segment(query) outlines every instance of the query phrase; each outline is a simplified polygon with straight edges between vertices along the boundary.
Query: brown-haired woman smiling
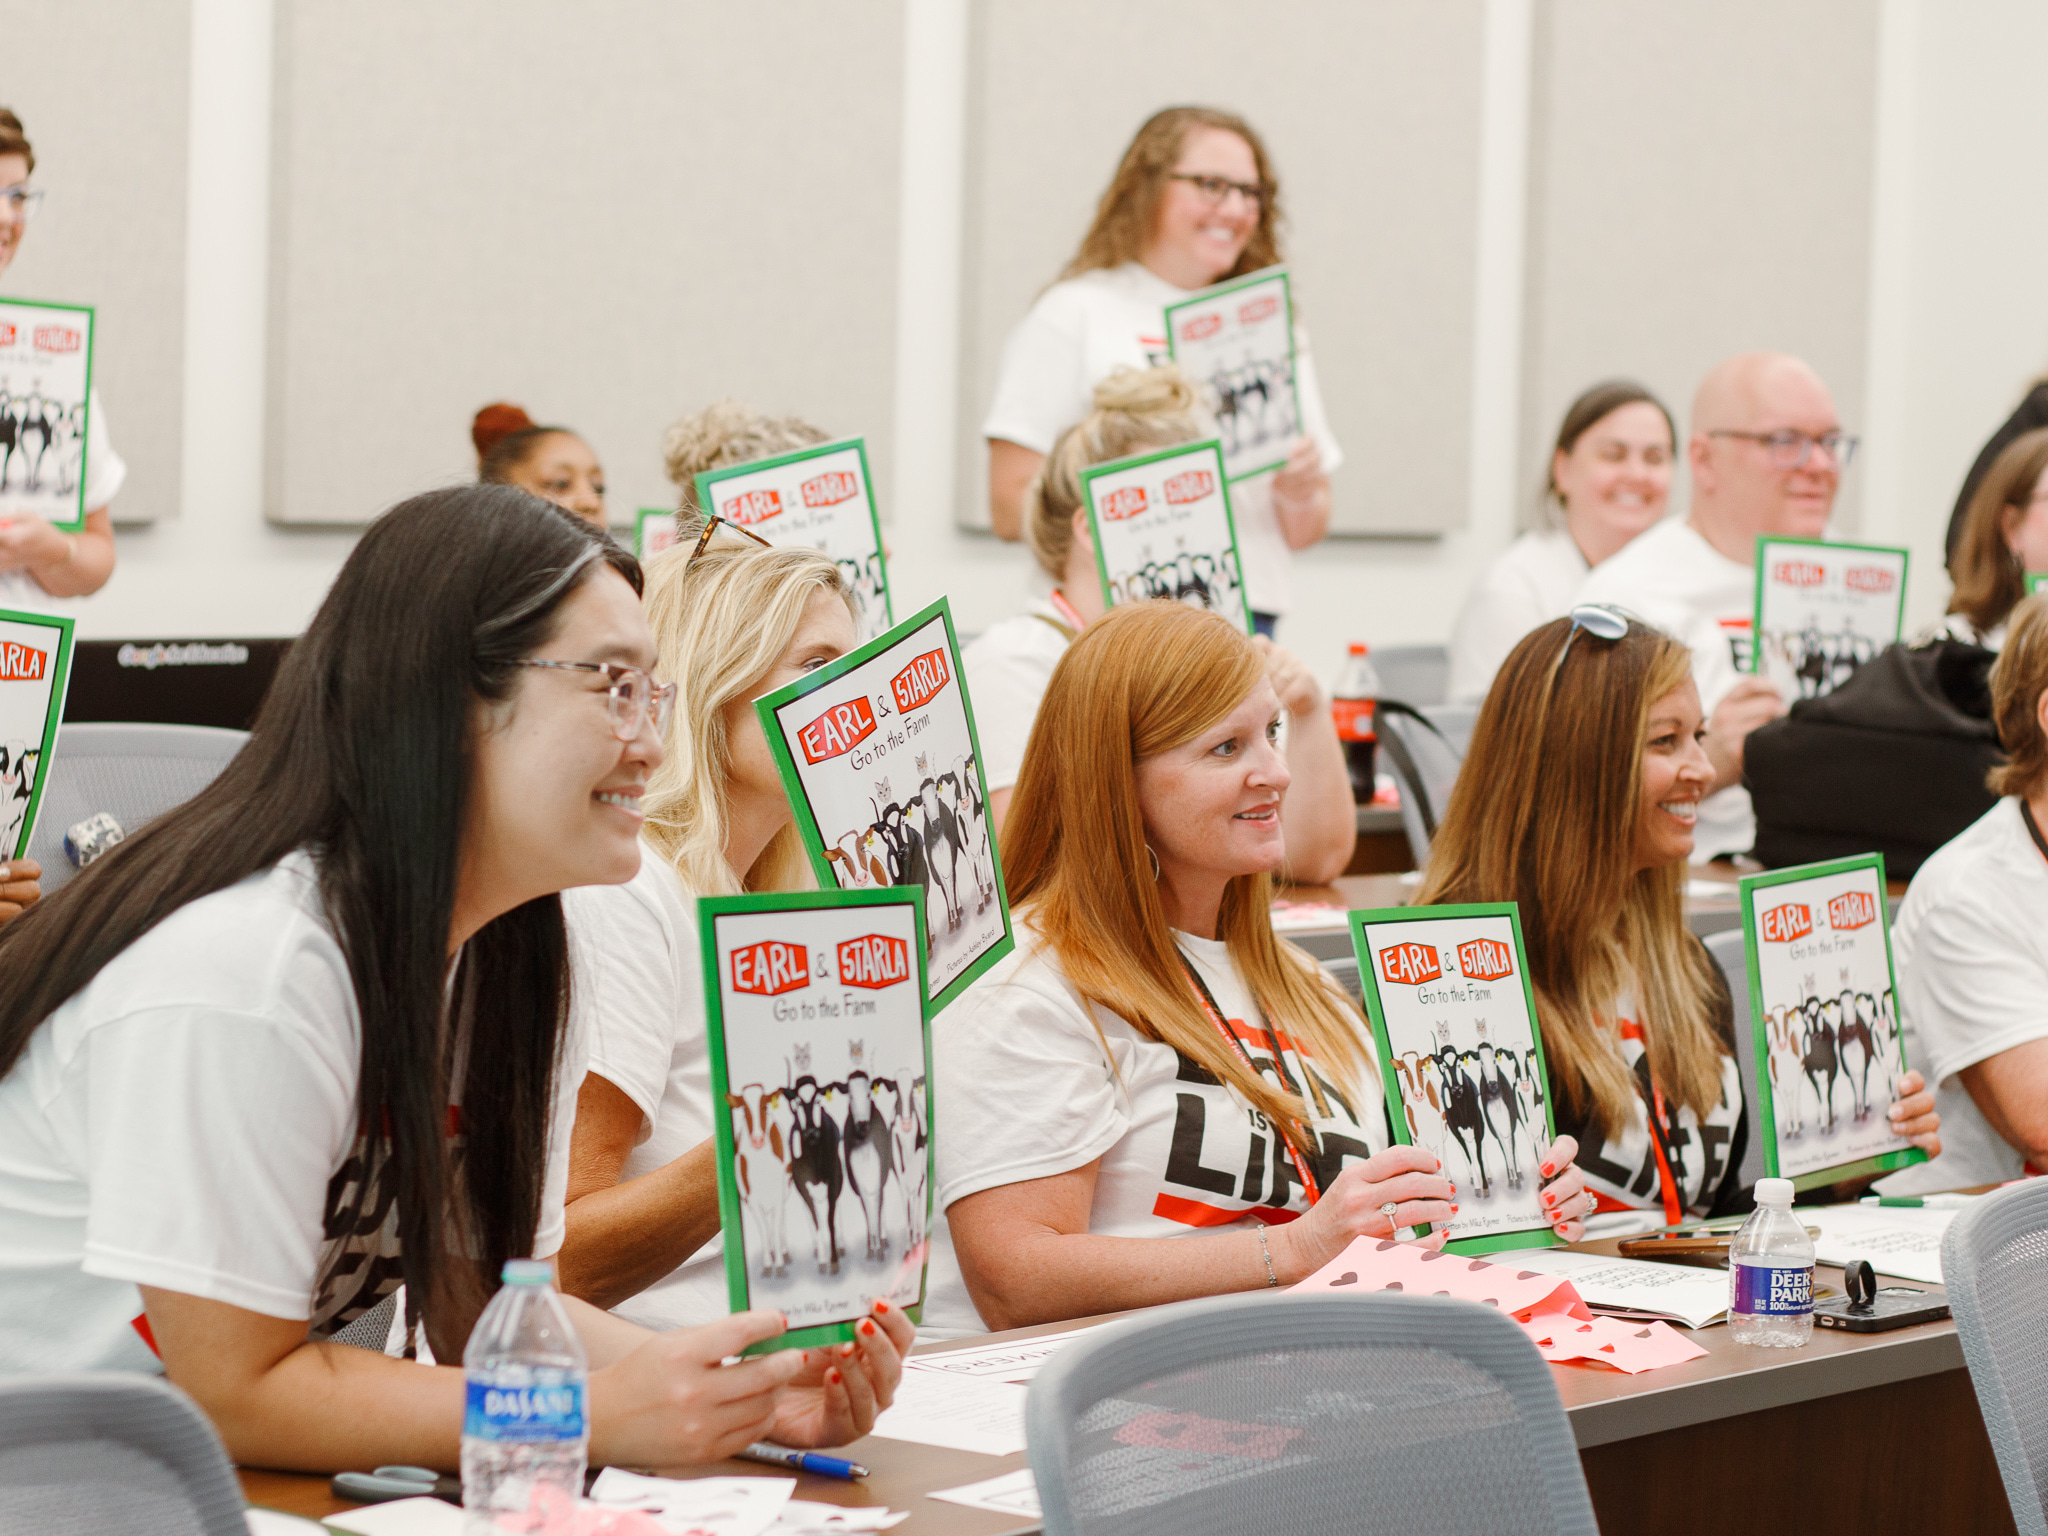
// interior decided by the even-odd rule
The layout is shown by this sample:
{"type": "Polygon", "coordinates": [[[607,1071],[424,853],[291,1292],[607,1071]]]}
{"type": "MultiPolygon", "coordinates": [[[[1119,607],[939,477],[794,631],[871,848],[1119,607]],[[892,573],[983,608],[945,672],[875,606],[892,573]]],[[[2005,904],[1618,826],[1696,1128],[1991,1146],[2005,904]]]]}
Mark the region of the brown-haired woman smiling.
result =
{"type": "MultiPolygon", "coordinates": [[[[1263,142],[1245,119],[1213,108],[1184,106],[1159,111],[1140,127],[1099,203],[1091,227],[1057,282],[1042,294],[1005,343],[994,400],[982,430],[990,445],[990,502],[993,531],[1007,540],[1024,536],[1023,494],[1062,431],[1088,415],[1094,386],[1118,366],[1142,368],[1169,361],[1163,309],[1198,289],[1281,262],[1279,184],[1263,142]]],[[[1290,605],[1292,552],[1322,539],[1330,518],[1329,473],[1342,458],[1325,418],[1312,357],[1298,334],[1296,374],[1305,434],[1293,444],[1285,467],[1234,484],[1232,494],[1249,601],[1263,634],[1290,605]]]]}
{"type": "MultiPolygon", "coordinates": [[[[1718,969],[1684,924],[1682,890],[1698,804],[1715,775],[1703,749],[1704,721],[1684,644],[1611,608],[1585,605],[1527,635],[1505,661],[1484,703],[1417,901],[1424,904],[1515,900],[1520,909],[1558,1126],[1578,1140],[1581,1167],[1602,1211],[1659,1210],[1668,1221],[1740,1208],[1748,1200],[1738,1175],[1748,1129],[1744,1090],[1735,1056],[1731,1000],[1718,969]]],[[[1890,1113],[1893,1128],[1938,1151],[1932,1096],[1910,1072],[1890,1113]]]]}

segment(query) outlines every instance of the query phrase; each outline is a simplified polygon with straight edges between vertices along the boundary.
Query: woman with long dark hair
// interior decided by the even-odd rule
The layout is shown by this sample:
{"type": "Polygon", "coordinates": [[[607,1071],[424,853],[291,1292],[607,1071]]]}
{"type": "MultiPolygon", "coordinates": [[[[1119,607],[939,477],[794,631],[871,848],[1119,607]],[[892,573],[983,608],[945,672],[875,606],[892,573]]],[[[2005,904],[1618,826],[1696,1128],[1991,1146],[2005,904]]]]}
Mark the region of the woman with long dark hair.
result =
{"type": "MultiPolygon", "coordinates": [[[[238,1461],[304,1469],[457,1461],[463,1378],[328,1341],[403,1282],[410,1335],[455,1362],[506,1258],[554,1252],[562,1237],[568,1111],[584,1061],[559,891],[632,878],[639,864],[640,795],[655,765],[672,691],[655,683],[637,563],[597,531],[511,486],[440,490],[400,505],[368,529],[276,681],[249,743],[208,790],[121,845],[0,934],[0,1370],[161,1369],[210,1413],[238,1461]]],[[[722,1370],[719,1361],[784,1329],[778,1313],[744,1313],[695,1331],[656,1336],[571,1301],[591,1362],[592,1457],[656,1465],[719,1456],[764,1435],[818,1444],[863,1433],[892,1391],[910,1329],[893,1313],[864,1334],[856,1353],[788,1352],[722,1370]]]]}

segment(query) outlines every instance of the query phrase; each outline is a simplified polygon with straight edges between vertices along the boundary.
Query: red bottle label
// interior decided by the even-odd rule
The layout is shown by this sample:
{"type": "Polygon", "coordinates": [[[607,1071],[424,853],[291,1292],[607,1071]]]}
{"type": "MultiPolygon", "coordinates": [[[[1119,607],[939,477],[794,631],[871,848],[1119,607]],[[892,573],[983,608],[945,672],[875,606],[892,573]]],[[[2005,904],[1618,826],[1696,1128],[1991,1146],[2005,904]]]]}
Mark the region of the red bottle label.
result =
{"type": "Polygon", "coordinates": [[[1337,699],[1332,702],[1332,716],[1340,741],[1376,741],[1375,714],[1375,700],[1337,699]]]}

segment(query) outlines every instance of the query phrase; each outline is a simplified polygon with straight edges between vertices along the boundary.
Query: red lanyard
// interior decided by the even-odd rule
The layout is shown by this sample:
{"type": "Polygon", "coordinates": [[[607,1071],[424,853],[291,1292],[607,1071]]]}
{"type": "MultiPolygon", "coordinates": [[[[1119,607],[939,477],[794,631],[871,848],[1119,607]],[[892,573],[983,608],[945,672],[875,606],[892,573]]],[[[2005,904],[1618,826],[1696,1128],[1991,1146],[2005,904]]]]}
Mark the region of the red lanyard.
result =
{"type": "MultiPolygon", "coordinates": [[[[1260,1074],[1240,1040],[1229,1027],[1207,986],[1190,960],[1182,952],[1181,961],[1206,1015],[1228,1046],[1238,1057],[1255,1078],[1260,1074]]],[[[1285,1146],[1304,1190],[1307,1203],[1312,1206],[1319,1199],[1319,1186],[1306,1160],[1292,1138],[1277,1124],[1275,1130],[1285,1146]]],[[[1273,1051],[1275,1067],[1287,1091],[1305,1098],[1295,1086],[1287,1070],[1278,1040],[1269,1028],[1265,1032],[1273,1051]]]]}
{"type": "Polygon", "coordinates": [[[1050,602],[1055,608],[1071,625],[1077,636],[1087,623],[1059,590],[1055,589],[1050,594],[1050,602]]]}

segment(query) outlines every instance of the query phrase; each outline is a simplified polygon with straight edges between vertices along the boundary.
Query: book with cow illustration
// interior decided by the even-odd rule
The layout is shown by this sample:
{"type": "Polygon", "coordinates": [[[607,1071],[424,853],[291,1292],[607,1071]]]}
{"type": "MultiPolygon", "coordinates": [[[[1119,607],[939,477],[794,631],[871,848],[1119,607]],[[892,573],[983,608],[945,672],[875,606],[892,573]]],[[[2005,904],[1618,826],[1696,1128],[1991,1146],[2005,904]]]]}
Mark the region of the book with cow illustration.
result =
{"type": "Polygon", "coordinates": [[[643,562],[675,545],[679,540],[678,515],[674,510],[659,508],[641,508],[636,511],[634,549],[636,557],[643,562]]]}
{"type": "Polygon", "coordinates": [[[914,891],[899,888],[712,896],[698,901],[713,1100],[726,1111],[714,1116],[725,1265],[732,1311],[772,1307],[789,1316],[789,1330],[750,1353],[847,1341],[879,1297],[918,1321],[924,1295],[933,1186],[930,1039],[924,1000],[922,904],[914,891]]]}
{"type": "Polygon", "coordinates": [[[1467,1253],[1550,1246],[1557,1241],[1541,1204],[1539,1167],[1554,1132],[1545,1062],[1515,902],[1354,911],[1349,918],[1395,1141],[1430,1149],[1459,1191],[1460,1214],[1450,1225],[1448,1250],[1467,1253]]]}
{"type": "Polygon", "coordinates": [[[65,617],[0,609],[0,861],[24,857],[34,832],[65,703],[72,654],[74,621],[65,617]]]}
{"type": "Polygon", "coordinates": [[[82,531],[85,517],[85,449],[89,425],[95,311],[88,306],[0,299],[0,519],[38,517],[67,532],[82,531]]]}
{"type": "Polygon", "coordinates": [[[928,1006],[935,1014],[1015,946],[997,849],[987,811],[989,799],[948,603],[943,599],[837,660],[756,701],[755,706],[792,802],[796,821],[821,886],[847,888],[914,886],[923,892],[928,1006]]]}
{"type": "Polygon", "coordinates": [[[1245,591],[1228,484],[1219,442],[1213,439],[1103,463],[1080,472],[1105,606],[1161,597],[1216,611],[1251,633],[1252,623],[1245,591]]]}
{"type": "Polygon", "coordinates": [[[1294,440],[1302,434],[1304,417],[1298,390],[1290,278],[1286,266],[1273,266],[1203,290],[1163,310],[1170,358],[1203,389],[1205,404],[1217,422],[1220,446],[1229,481],[1235,481],[1283,466],[1294,440]]]}
{"type": "Polygon", "coordinates": [[[1909,551],[1901,548],[1762,536],[1758,540],[1750,670],[1773,681],[1787,702],[1829,694],[1901,636],[1909,551]]]}
{"type": "Polygon", "coordinates": [[[883,542],[862,438],[856,436],[737,466],[701,472],[694,483],[698,505],[779,545],[817,547],[838,563],[856,602],[859,637],[870,640],[888,630],[894,621],[883,542]]]}
{"type": "Polygon", "coordinates": [[[1754,1048],[1753,1134],[1761,1135],[1766,1175],[1790,1178],[1801,1190],[1926,1161],[1927,1153],[1891,1131],[1888,1110],[1907,1067],[1898,1006],[1882,854],[1870,854],[1746,876],[1739,881],[1754,1048]]]}

